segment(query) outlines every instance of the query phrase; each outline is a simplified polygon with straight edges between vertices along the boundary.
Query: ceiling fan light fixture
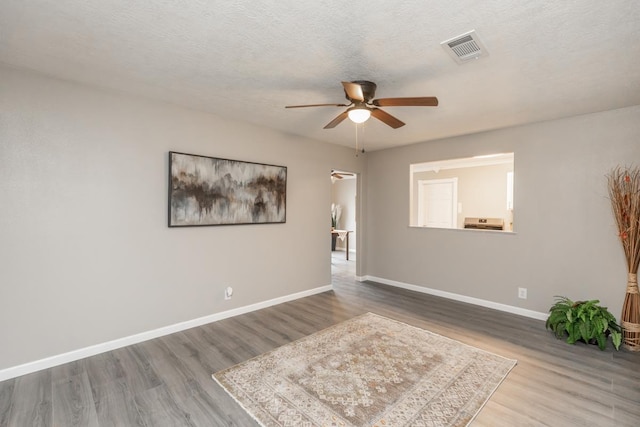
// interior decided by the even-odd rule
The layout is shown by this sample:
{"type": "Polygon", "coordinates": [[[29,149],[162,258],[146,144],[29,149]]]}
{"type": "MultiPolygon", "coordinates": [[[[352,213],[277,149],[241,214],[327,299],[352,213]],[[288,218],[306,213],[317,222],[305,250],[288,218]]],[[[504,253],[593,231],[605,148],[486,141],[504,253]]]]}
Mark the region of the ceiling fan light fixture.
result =
{"type": "Polygon", "coordinates": [[[348,118],[353,122],[357,124],[364,123],[372,116],[386,125],[396,129],[405,125],[405,123],[378,107],[417,107],[421,106],[428,107],[434,107],[438,105],[438,99],[432,96],[428,97],[406,97],[384,98],[374,99],[375,94],[376,84],[372,82],[364,80],[357,80],[350,82],[342,82],[343,87],[346,99],[349,101],[349,105],[341,104],[317,104],[295,105],[284,106],[287,108],[296,108],[330,106],[348,107],[338,115],[323,128],[331,130],[348,118]]]}
{"type": "Polygon", "coordinates": [[[348,116],[351,121],[355,123],[362,123],[366,121],[370,118],[371,114],[370,110],[366,108],[352,108],[348,110],[348,116]]]}

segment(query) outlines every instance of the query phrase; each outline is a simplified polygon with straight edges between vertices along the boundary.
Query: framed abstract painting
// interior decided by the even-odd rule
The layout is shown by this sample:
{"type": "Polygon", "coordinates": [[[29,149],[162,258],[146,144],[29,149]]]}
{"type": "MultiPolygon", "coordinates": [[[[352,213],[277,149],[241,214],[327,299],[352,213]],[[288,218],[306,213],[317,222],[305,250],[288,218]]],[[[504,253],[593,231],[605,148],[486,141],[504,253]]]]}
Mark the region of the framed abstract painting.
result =
{"type": "Polygon", "coordinates": [[[170,227],[252,224],[286,223],[286,191],[287,167],[210,157],[169,151],[169,202],[168,223],[170,227]]]}

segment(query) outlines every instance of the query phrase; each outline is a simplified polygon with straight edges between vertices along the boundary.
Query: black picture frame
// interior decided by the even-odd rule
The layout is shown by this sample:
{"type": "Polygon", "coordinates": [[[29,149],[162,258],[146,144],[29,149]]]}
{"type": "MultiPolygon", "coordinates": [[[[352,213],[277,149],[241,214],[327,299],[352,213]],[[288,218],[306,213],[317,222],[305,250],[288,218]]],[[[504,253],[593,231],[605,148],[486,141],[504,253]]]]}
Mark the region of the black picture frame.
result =
{"type": "Polygon", "coordinates": [[[287,167],[169,151],[169,162],[168,227],[175,227],[286,223],[286,193],[287,167]]]}

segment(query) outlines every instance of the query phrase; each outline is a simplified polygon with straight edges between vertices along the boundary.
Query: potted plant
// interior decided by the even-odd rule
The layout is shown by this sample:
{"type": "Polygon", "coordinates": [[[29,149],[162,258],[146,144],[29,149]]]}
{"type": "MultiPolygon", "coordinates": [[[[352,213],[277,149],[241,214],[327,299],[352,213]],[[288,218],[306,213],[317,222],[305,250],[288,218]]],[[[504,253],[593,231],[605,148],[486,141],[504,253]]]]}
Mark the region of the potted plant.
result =
{"type": "Polygon", "coordinates": [[[337,239],[337,234],[332,232],[338,227],[338,222],[340,218],[342,210],[341,205],[333,203],[331,206],[331,225],[332,237],[331,250],[335,252],[337,239]]]}
{"type": "Polygon", "coordinates": [[[342,212],[342,206],[338,204],[332,203],[331,208],[331,222],[332,230],[337,228],[338,227],[338,223],[342,212]]]}
{"type": "Polygon", "coordinates": [[[614,348],[618,351],[622,340],[621,328],[617,323],[615,318],[606,308],[599,305],[599,300],[579,301],[575,302],[566,297],[556,295],[556,303],[549,309],[550,314],[546,322],[546,328],[552,330],[558,339],[566,336],[567,343],[574,344],[578,341],[598,345],[601,351],[606,348],[607,337],[611,337],[614,348]]]}

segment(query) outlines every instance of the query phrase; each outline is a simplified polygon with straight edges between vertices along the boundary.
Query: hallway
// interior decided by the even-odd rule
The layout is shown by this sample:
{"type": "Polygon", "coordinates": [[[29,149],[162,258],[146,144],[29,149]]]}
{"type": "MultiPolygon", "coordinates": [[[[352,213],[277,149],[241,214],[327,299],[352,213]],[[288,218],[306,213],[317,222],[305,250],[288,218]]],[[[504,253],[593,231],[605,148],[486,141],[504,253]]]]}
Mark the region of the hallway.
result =
{"type": "Polygon", "coordinates": [[[353,283],[355,279],[356,271],[356,256],[355,252],[350,252],[349,260],[344,259],[346,258],[344,250],[331,251],[331,262],[332,282],[333,284],[346,282],[353,283]]]}

